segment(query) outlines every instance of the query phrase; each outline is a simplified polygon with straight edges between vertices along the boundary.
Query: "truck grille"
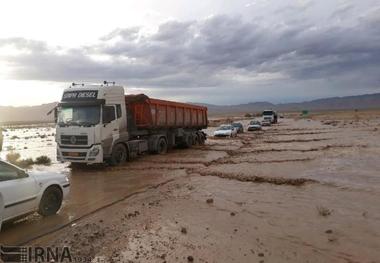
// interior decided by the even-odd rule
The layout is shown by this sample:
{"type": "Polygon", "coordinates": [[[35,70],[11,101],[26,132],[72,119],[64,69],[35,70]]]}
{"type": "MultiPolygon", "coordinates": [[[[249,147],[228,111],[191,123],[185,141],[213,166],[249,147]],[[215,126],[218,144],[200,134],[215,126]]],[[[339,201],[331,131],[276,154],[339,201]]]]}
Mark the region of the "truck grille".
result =
{"type": "Polygon", "coordinates": [[[66,145],[87,145],[88,143],[88,137],[85,135],[61,135],[61,144],[66,145]]]}

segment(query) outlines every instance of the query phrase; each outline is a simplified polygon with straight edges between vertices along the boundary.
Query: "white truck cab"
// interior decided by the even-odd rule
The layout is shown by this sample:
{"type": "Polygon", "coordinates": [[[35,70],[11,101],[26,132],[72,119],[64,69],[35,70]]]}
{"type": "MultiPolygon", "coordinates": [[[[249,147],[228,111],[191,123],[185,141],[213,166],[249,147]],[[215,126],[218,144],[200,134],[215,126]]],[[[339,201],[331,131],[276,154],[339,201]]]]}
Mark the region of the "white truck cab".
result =
{"type": "Polygon", "coordinates": [[[126,111],[124,95],[124,88],[121,86],[109,85],[106,83],[103,85],[94,85],[74,84],[70,87],[65,89],[61,101],[58,105],[57,110],[56,137],[57,147],[57,159],[62,162],[103,163],[105,159],[110,157],[112,148],[115,143],[123,137],[124,139],[128,137],[126,118],[125,119],[126,111]]]}
{"type": "Polygon", "coordinates": [[[277,113],[273,110],[264,110],[262,114],[263,120],[264,121],[269,121],[271,123],[277,123],[277,113]]]}

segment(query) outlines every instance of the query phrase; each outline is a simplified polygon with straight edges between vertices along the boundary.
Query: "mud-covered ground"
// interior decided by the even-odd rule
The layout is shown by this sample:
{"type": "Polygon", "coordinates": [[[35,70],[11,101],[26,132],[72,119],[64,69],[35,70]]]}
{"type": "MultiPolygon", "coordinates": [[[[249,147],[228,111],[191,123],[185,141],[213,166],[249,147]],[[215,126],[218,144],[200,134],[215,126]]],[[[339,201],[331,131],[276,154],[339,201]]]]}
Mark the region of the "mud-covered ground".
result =
{"type": "MultiPolygon", "coordinates": [[[[380,161],[380,112],[357,113],[346,112],[342,113],[326,113],[303,119],[298,117],[281,119],[279,124],[268,128],[261,132],[246,132],[235,138],[217,139],[209,138],[206,145],[184,150],[174,150],[166,155],[155,155],[145,156],[117,168],[106,167],[72,171],[72,196],[61,212],[65,215],[72,213],[78,216],[61,218],[65,223],[73,221],[61,229],[31,242],[32,245],[70,246],[72,256],[103,260],[107,262],[380,262],[380,161]],[[121,190],[130,182],[136,183],[135,191],[121,190]],[[86,177],[91,179],[88,183],[99,186],[93,189],[85,187],[86,177]],[[142,187],[139,178],[150,182],[148,187],[142,187]],[[113,198],[112,192],[119,198],[113,198]],[[81,213],[83,209],[89,213],[81,213]]],[[[45,219],[38,219],[37,229],[42,226],[45,219]]],[[[16,227],[12,226],[5,230],[11,232],[16,227]]],[[[212,135],[213,127],[206,131],[212,135]]],[[[249,120],[243,120],[245,127],[249,120]]]]}

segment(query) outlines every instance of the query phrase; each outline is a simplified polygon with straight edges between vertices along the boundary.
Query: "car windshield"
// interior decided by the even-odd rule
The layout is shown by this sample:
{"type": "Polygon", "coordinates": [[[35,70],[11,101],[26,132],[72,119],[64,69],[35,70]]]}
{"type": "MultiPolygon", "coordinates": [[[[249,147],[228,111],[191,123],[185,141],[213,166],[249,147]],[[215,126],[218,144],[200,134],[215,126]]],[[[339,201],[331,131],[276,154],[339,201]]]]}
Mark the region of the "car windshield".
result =
{"type": "Polygon", "coordinates": [[[60,109],[58,113],[58,125],[63,126],[77,125],[78,126],[90,126],[98,124],[100,121],[100,106],[95,105],[93,106],[65,106],[60,109]]]}
{"type": "Polygon", "coordinates": [[[232,126],[237,127],[243,126],[239,123],[232,123],[232,126]]]}
{"type": "Polygon", "coordinates": [[[256,125],[260,123],[257,121],[251,121],[250,124],[252,125],[256,125]]]}
{"type": "Polygon", "coordinates": [[[224,126],[222,126],[217,129],[219,130],[231,130],[232,128],[232,126],[228,125],[224,126]]]}

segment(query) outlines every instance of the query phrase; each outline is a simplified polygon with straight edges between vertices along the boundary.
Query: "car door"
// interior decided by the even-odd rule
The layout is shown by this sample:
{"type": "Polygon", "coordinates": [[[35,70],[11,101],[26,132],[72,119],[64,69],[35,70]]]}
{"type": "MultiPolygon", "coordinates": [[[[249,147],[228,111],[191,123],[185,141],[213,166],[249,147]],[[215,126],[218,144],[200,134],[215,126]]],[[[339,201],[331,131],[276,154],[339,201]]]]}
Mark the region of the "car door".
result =
{"type": "Polygon", "coordinates": [[[36,182],[34,178],[30,176],[22,170],[14,166],[4,162],[0,162],[0,192],[2,200],[3,205],[2,220],[6,220],[27,213],[36,209],[37,205],[37,201],[38,187],[36,182]]]}

